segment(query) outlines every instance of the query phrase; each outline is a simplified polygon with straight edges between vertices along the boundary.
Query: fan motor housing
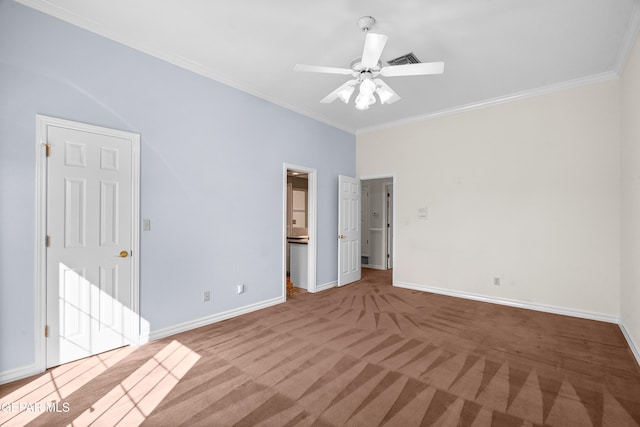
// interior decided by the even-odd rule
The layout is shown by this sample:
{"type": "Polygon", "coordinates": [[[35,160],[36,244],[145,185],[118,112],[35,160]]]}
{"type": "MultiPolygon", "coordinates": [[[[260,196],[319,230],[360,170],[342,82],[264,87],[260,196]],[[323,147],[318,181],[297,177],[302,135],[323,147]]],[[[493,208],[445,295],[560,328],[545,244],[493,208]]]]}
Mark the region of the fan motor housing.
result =
{"type": "Polygon", "coordinates": [[[360,18],[359,19],[357,23],[362,32],[363,31],[367,31],[371,29],[375,23],[377,21],[371,16],[364,16],[360,18]]]}
{"type": "Polygon", "coordinates": [[[362,63],[362,58],[357,58],[350,62],[350,68],[356,73],[362,73],[360,72],[368,71],[375,72],[380,70],[382,66],[382,62],[379,60],[375,67],[367,69],[363,68],[362,63]]]}

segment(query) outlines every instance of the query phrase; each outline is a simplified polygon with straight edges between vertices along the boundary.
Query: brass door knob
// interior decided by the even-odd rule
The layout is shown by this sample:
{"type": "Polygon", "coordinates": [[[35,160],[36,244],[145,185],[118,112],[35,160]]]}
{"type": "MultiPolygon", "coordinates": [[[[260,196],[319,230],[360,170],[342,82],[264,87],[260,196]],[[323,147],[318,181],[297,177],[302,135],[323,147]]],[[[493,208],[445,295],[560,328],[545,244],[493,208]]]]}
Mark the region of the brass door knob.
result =
{"type": "Polygon", "coordinates": [[[120,252],[119,256],[123,258],[125,258],[129,256],[129,255],[128,251],[124,250],[120,252]]]}
{"type": "Polygon", "coordinates": [[[347,237],[344,235],[340,234],[339,237],[340,239],[344,239],[347,237]]]}

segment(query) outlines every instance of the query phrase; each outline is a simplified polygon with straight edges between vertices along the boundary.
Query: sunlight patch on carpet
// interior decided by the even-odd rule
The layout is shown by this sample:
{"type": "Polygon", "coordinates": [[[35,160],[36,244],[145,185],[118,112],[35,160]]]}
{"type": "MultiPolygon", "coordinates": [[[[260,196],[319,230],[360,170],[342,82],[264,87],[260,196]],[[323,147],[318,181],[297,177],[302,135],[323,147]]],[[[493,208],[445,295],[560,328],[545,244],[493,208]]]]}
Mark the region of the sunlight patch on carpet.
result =
{"type": "Polygon", "coordinates": [[[133,352],[136,348],[130,347],[123,347],[112,351],[62,365],[53,369],[22,387],[5,396],[0,396],[4,405],[18,405],[14,408],[5,406],[0,413],[0,426],[23,426],[44,413],[65,411],[66,407],[63,400],[133,352]]]}
{"type": "Polygon", "coordinates": [[[161,350],[153,357],[73,421],[71,425],[80,426],[92,424],[107,424],[138,425],[142,423],[196,363],[200,359],[199,355],[180,343],[174,340],[161,350]]]}

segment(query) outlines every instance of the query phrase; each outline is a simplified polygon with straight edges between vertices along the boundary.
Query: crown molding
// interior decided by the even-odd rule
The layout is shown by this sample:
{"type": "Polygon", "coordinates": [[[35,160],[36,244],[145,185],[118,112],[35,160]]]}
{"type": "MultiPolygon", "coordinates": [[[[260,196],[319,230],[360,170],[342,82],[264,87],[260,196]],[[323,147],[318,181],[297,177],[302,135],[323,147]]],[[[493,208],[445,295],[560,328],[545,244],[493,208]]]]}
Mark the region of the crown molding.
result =
{"type": "Polygon", "coordinates": [[[327,118],[293,105],[281,101],[245,85],[227,76],[216,73],[203,65],[167,50],[155,48],[137,40],[132,41],[117,32],[111,31],[99,23],[76,14],[47,0],[13,0],[18,3],[46,14],[130,48],[215,81],[278,106],[325,124],[351,134],[356,133],[354,129],[332,121],[327,118]]]}
{"type": "Polygon", "coordinates": [[[625,36],[623,39],[622,45],[614,68],[618,75],[622,75],[623,72],[626,65],[640,33],[640,2],[636,1],[625,36]]]}
{"type": "Polygon", "coordinates": [[[216,73],[203,65],[169,51],[150,46],[139,41],[131,41],[117,32],[111,31],[99,23],[85,18],[70,11],[56,4],[50,0],[13,0],[18,3],[39,11],[143,53],[151,56],[261,99],[278,106],[351,134],[357,135],[421,121],[518,100],[618,78],[624,67],[640,31],[640,2],[636,2],[624,40],[622,47],[612,71],[606,72],[516,93],[428,113],[414,116],[373,126],[356,129],[331,120],[324,116],[282,101],[243,84],[228,76],[216,73]]]}
{"type": "Polygon", "coordinates": [[[610,71],[585,77],[524,91],[460,106],[420,115],[357,130],[356,135],[377,131],[426,120],[438,118],[446,116],[501,104],[524,99],[553,93],[578,87],[618,79],[619,77],[618,73],[610,71]]]}

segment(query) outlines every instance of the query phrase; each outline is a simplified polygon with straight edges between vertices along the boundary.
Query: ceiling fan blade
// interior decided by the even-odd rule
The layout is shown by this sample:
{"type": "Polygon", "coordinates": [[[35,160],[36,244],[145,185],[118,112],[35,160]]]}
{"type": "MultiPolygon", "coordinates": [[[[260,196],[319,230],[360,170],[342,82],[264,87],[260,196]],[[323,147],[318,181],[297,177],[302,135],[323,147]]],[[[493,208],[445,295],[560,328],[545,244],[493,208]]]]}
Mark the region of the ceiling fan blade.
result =
{"type": "Polygon", "coordinates": [[[373,81],[376,85],[376,89],[375,91],[380,99],[381,104],[391,104],[401,99],[385,82],[380,79],[374,79],[373,81]]]}
{"type": "Polygon", "coordinates": [[[377,65],[387,40],[389,36],[367,32],[361,61],[363,68],[373,68],[377,65]]]}
{"type": "Polygon", "coordinates": [[[349,75],[353,74],[353,70],[345,68],[331,67],[310,65],[300,64],[296,64],[294,67],[294,71],[311,72],[325,73],[336,74],[349,75]]]}
{"type": "Polygon", "coordinates": [[[350,80],[343,84],[320,101],[322,103],[330,103],[334,101],[342,95],[341,99],[346,103],[347,103],[349,99],[355,88],[355,85],[358,81],[354,79],[350,80]]]}
{"type": "Polygon", "coordinates": [[[390,66],[384,67],[380,70],[380,74],[385,77],[402,76],[423,75],[442,74],[444,70],[444,62],[432,62],[430,63],[404,64],[405,65],[390,66]]]}

